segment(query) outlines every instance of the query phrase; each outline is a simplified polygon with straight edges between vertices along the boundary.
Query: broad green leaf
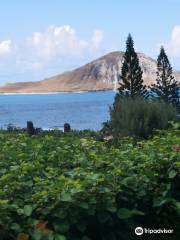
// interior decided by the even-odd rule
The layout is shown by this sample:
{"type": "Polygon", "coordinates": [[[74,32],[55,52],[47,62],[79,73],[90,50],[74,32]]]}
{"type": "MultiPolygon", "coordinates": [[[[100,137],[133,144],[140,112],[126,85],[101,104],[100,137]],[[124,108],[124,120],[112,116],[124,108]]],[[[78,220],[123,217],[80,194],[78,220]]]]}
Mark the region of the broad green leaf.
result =
{"type": "Polygon", "coordinates": [[[60,196],[60,200],[66,202],[70,202],[71,200],[71,195],[68,193],[62,193],[61,198],[60,196]]]}
{"type": "Polygon", "coordinates": [[[132,212],[128,209],[124,208],[120,208],[117,213],[117,216],[121,219],[127,219],[131,217],[131,213],[129,212],[132,212]]]}
{"type": "Polygon", "coordinates": [[[25,205],[24,208],[24,214],[27,216],[31,216],[33,209],[31,205],[25,205]]]}
{"type": "Polygon", "coordinates": [[[66,237],[63,235],[58,235],[60,234],[57,235],[56,233],[54,240],[66,240],[66,237]]]}
{"type": "Polygon", "coordinates": [[[80,205],[81,208],[88,209],[89,207],[88,203],[86,202],[81,202],[80,205]]]}
{"type": "Polygon", "coordinates": [[[20,225],[16,223],[12,223],[10,227],[11,229],[16,231],[20,231],[21,229],[20,225]]]}
{"type": "Polygon", "coordinates": [[[157,198],[159,199],[155,199],[153,205],[153,207],[160,207],[166,203],[167,201],[167,199],[161,199],[157,198]]]}
{"type": "Polygon", "coordinates": [[[175,177],[177,175],[177,171],[173,170],[172,169],[169,173],[169,178],[171,178],[171,179],[175,177]]]}
{"type": "Polygon", "coordinates": [[[178,207],[176,208],[180,210],[180,202],[175,202],[175,206],[178,207]]]}
{"type": "Polygon", "coordinates": [[[32,239],[35,240],[43,240],[43,233],[41,231],[37,230],[35,230],[32,236],[32,239]]]}
{"type": "Polygon", "coordinates": [[[68,223],[65,223],[60,221],[58,222],[53,223],[53,228],[54,226],[55,231],[63,233],[68,232],[69,228],[70,227],[68,223]]]}
{"type": "Polygon", "coordinates": [[[144,213],[142,211],[136,210],[132,210],[131,213],[132,216],[137,216],[135,215],[140,216],[144,216],[144,213]]]}

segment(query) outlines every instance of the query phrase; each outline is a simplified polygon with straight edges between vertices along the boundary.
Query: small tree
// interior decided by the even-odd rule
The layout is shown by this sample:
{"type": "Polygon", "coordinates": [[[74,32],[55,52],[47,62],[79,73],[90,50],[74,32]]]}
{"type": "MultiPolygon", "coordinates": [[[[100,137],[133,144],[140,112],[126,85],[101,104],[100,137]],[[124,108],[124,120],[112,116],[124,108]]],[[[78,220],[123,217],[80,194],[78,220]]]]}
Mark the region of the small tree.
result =
{"type": "Polygon", "coordinates": [[[161,47],[159,57],[158,55],[157,62],[157,76],[156,83],[152,85],[151,89],[153,93],[155,93],[156,96],[167,103],[169,103],[176,107],[179,112],[180,110],[180,102],[179,98],[180,98],[179,94],[178,83],[174,78],[172,68],[167,56],[163,47],[161,47]]]}
{"type": "Polygon", "coordinates": [[[134,49],[134,43],[132,38],[130,34],[129,33],[126,43],[126,51],[124,55],[124,59],[121,71],[121,75],[119,77],[119,84],[120,86],[118,90],[119,90],[119,94],[123,96],[130,96],[132,97],[137,96],[141,96],[146,97],[147,95],[146,85],[143,85],[143,80],[142,75],[143,73],[139,65],[139,60],[137,55],[134,49]]]}

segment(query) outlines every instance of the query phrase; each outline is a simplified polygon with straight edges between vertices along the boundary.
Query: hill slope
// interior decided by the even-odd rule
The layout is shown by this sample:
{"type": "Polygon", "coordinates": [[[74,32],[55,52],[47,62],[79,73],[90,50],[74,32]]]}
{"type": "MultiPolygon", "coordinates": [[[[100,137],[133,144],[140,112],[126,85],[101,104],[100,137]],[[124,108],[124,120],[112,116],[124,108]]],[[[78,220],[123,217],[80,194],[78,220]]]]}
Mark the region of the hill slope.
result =
{"type": "MultiPolygon", "coordinates": [[[[67,72],[61,74],[41,81],[33,82],[23,82],[8,84],[0,88],[0,92],[5,93],[30,93],[47,92],[78,91],[86,91],[109,90],[116,89],[118,85],[118,76],[121,71],[123,56],[123,52],[117,52],[112,52],[77,69],[67,72]]],[[[142,53],[139,53],[140,64],[142,68],[145,84],[150,85],[155,81],[156,75],[156,61],[142,53]]],[[[180,71],[174,71],[174,74],[177,80],[180,82],[180,71]]]]}

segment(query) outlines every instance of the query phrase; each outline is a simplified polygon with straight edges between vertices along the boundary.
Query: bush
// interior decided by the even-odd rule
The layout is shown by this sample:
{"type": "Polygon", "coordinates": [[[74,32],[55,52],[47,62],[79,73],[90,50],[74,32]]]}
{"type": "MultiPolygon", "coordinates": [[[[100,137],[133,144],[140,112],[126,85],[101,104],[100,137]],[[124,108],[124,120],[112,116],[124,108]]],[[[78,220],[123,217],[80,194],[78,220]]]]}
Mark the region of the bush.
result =
{"type": "MultiPolygon", "coordinates": [[[[134,228],[138,226],[153,228],[163,228],[174,229],[175,233],[180,232],[180,159],[179,155],[180,147],[179,127],[177,123],[173,129],[166,130],[159,132],[150,140],[137,142],[134,146],[132,139],[126,138],[120,141],[118,146],[107,147],[106,143],[89,138],[82,138],[65,134],[60,137],[51,133],[40,135],[29,136],[21,133],[0,134],[0,146],[1,150],[0,161],[0,240],[7,240],[122,240],[135,240],[134,228]]],[[[174,234],[171,239],[179,239],[174,234]]]]}
{"type": "Polygon", "coordinates": [[[166,129],[168,126],[168,122],[176,119],[177,114],[175,109],[171,106],[161,101],[155,100],[146,100],[139,97],[134,98],[122,97],[117,95],[113,106],[110,110],[110,122],[105,125],[106,129],[110,128],[115,136],[130,136],[144,138],[148,138],[152,133],[154,129],[166,129]]]}

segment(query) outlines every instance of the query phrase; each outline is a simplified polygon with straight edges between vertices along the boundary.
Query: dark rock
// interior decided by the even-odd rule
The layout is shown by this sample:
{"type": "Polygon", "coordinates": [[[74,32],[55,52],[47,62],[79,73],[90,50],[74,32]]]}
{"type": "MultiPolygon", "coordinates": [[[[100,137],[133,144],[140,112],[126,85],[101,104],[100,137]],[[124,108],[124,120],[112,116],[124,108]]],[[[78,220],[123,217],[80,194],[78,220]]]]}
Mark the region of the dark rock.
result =
{"type": "Polygon", "coordinates": [[[35,133],[35,129],[33,125],[33,122],[31,121],[27,121],[27,133],[30,135],[34,135],[35,133]]]}
{"type": "Polygon", "coordinates": [[[64,126],[64,132],[70,132],[71,131],[71,127],[69,123],[65,123],[64,126]]]}

